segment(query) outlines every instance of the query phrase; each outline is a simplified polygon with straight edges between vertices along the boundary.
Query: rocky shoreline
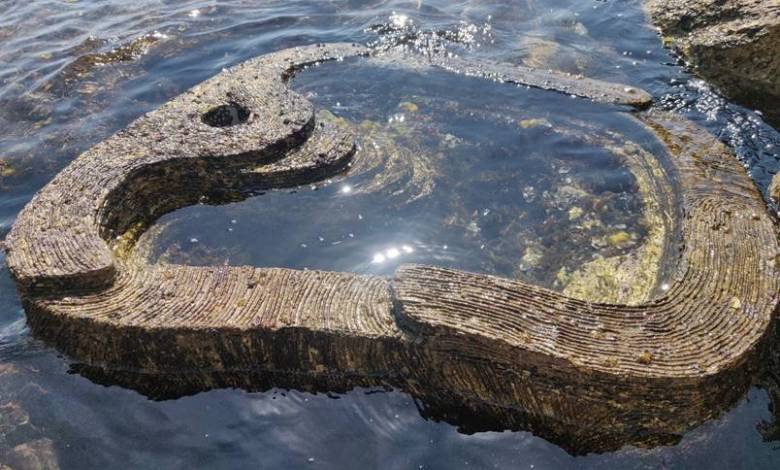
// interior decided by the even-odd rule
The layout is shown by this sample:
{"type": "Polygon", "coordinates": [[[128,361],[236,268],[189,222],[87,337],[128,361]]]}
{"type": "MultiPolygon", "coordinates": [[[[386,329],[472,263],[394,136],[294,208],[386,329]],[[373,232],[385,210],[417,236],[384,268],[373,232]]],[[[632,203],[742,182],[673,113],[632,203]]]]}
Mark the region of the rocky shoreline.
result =
{"type": "Polygon", "coordinates": [[[741,104],[761,111],[769,123],[780,128],[780,0],[647,0],[645,7],[652,22],[660,29],[665,45],[673,49],[689,63],[694,72],[717,86],[725,95],[741,104]]]}
{"type": "MultiPolygon", "coordinates": [[[[224,71],[149,113],[84,153],[39,192],[19,215],[6,241],[7,265],[19,289],[32,333],[70,357],[97,370],[130,371],[148,377],[187,373],[172,388],[250,385],[233,378],[248,371],[267,371],[334,383],[336,390],[356,385],[394,387],[418,397],[448,397],[443,403],[488,406],[515,426],[552,440],[572,453],[614,450],[627,443],[645,447],[676,442],[690,428],[721,413],[743,396],[757,371],[777,304],[780,280],[773,258],[761,254],[778,252],[775,220],[766,212],[763,199],[728,147],[686,119],[653,109],[624,115],[656,136],[669,155],[669,173],[662,166],[649,166],[648,187],[663,189],[672,183],[650,186],[649,181],[675,182],[676,193],[658,201],[671,215],[677,202],[683,209],[667,233],[682,233],[679,244],[672,238],[658,243],[642,260],[668,248],[676,260],[672,282],[659,286],[657,295],[628,304],[571,296],[518,280],[418,264],[401,264],[390,278],[355,273],[212,264],[212,266],[150,264],[134,241],[163,214],[203,200],[229,202],[259,189],[295,187],[335,175],[349,166],[355,153],[355,132],[328,119],[287,85],[294,72],[316,63],[360,56],[381,61],[389,59],[356,44],[324,44],[290,48],[255,58],[224,71]],[[205,379],[188,377],[201,370],[205,379]]],[[[495,63],[455,61],[458,70],[609,103],[646,108],[649,94],[626,86],[495,63]]],[[[641,164],[642,153],[628,148],[623,153],[641,164]]]]}

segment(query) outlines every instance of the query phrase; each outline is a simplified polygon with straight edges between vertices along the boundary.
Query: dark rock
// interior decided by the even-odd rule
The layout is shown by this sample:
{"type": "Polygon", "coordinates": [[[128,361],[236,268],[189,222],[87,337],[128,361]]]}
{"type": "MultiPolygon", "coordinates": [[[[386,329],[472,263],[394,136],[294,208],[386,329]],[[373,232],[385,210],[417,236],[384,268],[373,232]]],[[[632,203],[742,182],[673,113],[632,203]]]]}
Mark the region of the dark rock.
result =
{"type": "Polygon", "coordinates": [[[682,55],[691,65],[696,73],[719,87],[724,94],[746,106],[761,110],[769,122],[780,127],[780,0],[647,0],[646,8],[652,20],[662,31],[664,43],[682,55]]]}

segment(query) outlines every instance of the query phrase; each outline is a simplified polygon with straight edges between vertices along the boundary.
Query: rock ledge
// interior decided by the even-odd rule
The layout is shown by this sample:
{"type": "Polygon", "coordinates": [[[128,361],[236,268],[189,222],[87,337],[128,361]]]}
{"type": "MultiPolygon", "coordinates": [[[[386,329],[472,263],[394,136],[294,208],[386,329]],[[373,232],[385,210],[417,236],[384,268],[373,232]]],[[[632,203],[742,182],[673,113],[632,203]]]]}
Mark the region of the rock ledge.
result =
{"type": "Polygon", "coordinates": [[[661,29],[665,44],[680,53],[693,67],[696,73],[719,87],[724,94],[746,106],[761,110],[772,125],[780,126],[780,0],[647,0],[646,8],[653,22],[661,29]]]}

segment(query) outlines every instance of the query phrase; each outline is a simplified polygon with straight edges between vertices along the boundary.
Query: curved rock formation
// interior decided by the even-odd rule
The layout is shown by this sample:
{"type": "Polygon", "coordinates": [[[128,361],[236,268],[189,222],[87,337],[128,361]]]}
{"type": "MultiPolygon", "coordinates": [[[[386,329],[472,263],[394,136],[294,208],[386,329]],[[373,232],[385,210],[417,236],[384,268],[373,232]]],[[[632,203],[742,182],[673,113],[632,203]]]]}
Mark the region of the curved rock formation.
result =
{"type": "MultiPolygon", "coordinates": [[[[133,240],[160,215],[208,196],[210,200],[231,200],[253,190],[303,184],[342,170],[353,155],[353,136],[335,120],[321,119],[309,103],[285,85],[299,68],[322,61],[370,53],[359,46],[339,44],[286,50],[246,62],[200,84],[80,156],[36,196],[21,213],[7,240],[8,264],[22,294],[30,326],[36,334],[89,367],[114,375],[135,386],[153,376],[188,391],[232,384],[250,388],[259,371],[286,377],[292,385],[317,384],[334,389],[365,384],[394,385],[432,402],[480,408],[555,440],[573,451],[604,450],[629,442],[644,444],[663,443],[733,403],[746,389],[775,311],[780,283],[774,259],[778,249],[774,223],[747,174],[722,143],[679,117],[650,111],[636,118],[655,133],[670,155],[660,177],[673,181],[678,190],[682,237],[674,283],[658,298],[636,306],[593,303],[516,281],[428,266],[402,266],[392,279],[344,273],[249,267],[194,267],[148,263],[133,250],[133,240]]],[[[589,80],[581,95],[599,95],[602,101],[633,104],[645,92],[613,93],[625,88],[589,80]]],[[[496,65],[497,73],[524,79],[523,71],[496,65]]],[[[554,76],[544,86],[572,91],[570,82],[557,82],[554,76]]]]}
{"type": "Polygon", "coordinates": [[[729,97],[746,105],[763,111],[771,123],[780,127],[780,0],[648,0],[646,6],[652,20],[662,31],[665,45],[672,47],[692,65],[696,73],[715,84],[729,97]]]}

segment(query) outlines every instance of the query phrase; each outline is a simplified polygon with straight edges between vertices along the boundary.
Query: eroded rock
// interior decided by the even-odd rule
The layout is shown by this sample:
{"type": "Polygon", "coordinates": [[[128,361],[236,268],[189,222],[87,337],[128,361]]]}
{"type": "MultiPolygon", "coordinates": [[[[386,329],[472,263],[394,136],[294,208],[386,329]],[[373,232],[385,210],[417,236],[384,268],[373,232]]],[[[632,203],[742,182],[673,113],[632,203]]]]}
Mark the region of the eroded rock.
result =
{"type": "Polygon", "coordinates": [[[647,0],[646,6],[652,20],[661,30],[665,44],[681,54],[692,66],[695,72],[716,85],[729,97],[747,106],[762,110],[770,122],[780,127],[780,0],[647,0]]]}
{"type": "MultiPolygon", "coordinates": [[[[20,214],[8,238],[8,266],[20,290],[32,332],[90,367],[127,375],[178,379],[186,389],[244,383],[256,370],[269,370],[305,387],[308,382],[338,387],[360,384],[391,385],[419,396],[489,408],[576,452],[614,448],[626,442],[646,445],[668,441],[734,403],[748,387],[778,302],[780,280],[775,263],[766,263],[766,251],[779,252],[774,222],[745,170],[721,142],[682,118],[654,111],[638,114],[635,122],[652,131],[669,154],[667,167],[647,166],[643,192],[653,192],[652,180],[673,181],[676,194],[658,207],[685,207],[664,231],[648,259],[663,251],[675,260],[673,281],[667,289],[631,304],[584,300],[519,281],[428,266],[402,265],[391,279],[345,273],[242,266],[197,267],[149,263],[133,249],[133,241],[162,214],[208,197],[215,202],[238,199],[251,188],[275,188],[310,183],[342,170],[354,155],[354,134],[287,87],[288,78],[307,64],[371,53],[360,46],[339,44],[285,50],[238,65],[197,86],[84,153],[47,185],[20,214]]],[[[650,96],[641,90],[627,91],[623,86],[483,62],[471,65],[460,59],[461,70],[578,94],[601,102],[646,105],[650,96]]],[[[623,149],[629,167],[650,156],[636,149],[623,149]]],[[[624,145],[614,136],[609,146],[624,145]]]]}

